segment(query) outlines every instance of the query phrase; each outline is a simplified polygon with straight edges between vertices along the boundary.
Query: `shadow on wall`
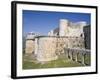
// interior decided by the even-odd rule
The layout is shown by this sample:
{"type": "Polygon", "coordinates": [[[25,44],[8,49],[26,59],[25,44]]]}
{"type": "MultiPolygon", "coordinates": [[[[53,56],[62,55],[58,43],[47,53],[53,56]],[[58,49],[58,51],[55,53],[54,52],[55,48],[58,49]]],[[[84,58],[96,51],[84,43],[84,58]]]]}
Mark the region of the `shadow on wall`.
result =
{"type": "Polygon", "coordinates": [[[89,25],[87,26],[85,26],[83,30],[84,32],[84,34],[85,46],[86,49],[91,49],[91,26],[89,25]]]}

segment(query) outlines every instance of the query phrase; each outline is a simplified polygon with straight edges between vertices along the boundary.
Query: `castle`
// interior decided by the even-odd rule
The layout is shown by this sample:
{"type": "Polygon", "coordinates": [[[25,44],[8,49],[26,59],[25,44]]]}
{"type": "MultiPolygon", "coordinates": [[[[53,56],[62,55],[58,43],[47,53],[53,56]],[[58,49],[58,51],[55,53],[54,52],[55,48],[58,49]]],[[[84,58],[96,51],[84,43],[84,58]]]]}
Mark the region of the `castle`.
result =
{"type": "Polygon", "coordinates": [[[60,19],[59,26],[59,27],[53,30],[52,30],[49,32],[48,33],[49,36],[58,36],[56,35],[63,36],[70,36],[73,37],[71,36],[76,37],[84,36],[83,27],[87,25],[86,22],[82,21],[81,22],[73,23],[65,19],[60,19]]]}
{"type": "Polygon", "coordinates": [[[43,36],[33,33],[28,33],[26,39],[26,41],[25,46],[26,44],[25,50],[25,54],[28,54],[26,55],[31,54],[36,55],[36,57],[37,61],[41,62],[44,61],[48,61],[55,60],[59,58],[59,55],[64,54],[64,48],[73,48],[84,49],[86,48],[85,43],[86,42],[88,42],[85,39],[84,27],[87,26],[87,23],[83,21],[75,23],[69,21],[65,19],[60,19],[59,23],[59,27],[58,27],[55,29],[50,31],[47,36],[43,36]]]}

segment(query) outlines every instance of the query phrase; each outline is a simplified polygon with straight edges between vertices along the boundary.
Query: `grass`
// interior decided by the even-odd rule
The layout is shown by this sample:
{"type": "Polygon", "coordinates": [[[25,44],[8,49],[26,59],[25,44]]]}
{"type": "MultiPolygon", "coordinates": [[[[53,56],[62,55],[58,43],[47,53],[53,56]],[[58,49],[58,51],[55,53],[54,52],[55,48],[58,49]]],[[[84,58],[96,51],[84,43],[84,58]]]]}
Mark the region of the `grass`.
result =
{"type": "Polygon", "coordinates": [[[48,68],[55,68],[68,67],[72,67],[85,66],[80,63],[73,61],[69,59],[63,58],[51,61],[47,62],[43,64],[35,62],[37,61],[35,60],[31,60],[31,57],[30,59],[29,56],[25,57],[23,59],[23,69],[35,69],[48,68]]]}
{"type": "Polygon", "coordinates": [[[85,59],[85,64],[89,66],[90,65],[91,65],[90,61],[91,63],[91,58],[89,54],[86,54],[88,55],[84,55],[86,56],[85,59]]]}

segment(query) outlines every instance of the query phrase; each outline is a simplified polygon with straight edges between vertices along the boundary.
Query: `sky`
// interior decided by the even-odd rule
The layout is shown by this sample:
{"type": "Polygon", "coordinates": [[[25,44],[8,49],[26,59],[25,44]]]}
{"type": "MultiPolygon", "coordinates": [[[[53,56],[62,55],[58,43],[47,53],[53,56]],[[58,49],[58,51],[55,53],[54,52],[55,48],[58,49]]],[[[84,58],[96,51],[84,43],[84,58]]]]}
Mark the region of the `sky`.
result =
{"type": "Polygon", "coordinates": [[[23,10],[23,33],[25,34],[29,32],[35,32],[43,35],[47,35],[47,34],[49,31],[54,29],[58,27],[59,23],[59,20],[62,19],[66,19],[72,22],[86,21],[88,25],[89,24],[92,23],[90,21],[91,15],[88,13],[76,13],[72,12],[74,13],[66,12],[58,12],[44,11],[39,11],[27,10],[23,10]]]}

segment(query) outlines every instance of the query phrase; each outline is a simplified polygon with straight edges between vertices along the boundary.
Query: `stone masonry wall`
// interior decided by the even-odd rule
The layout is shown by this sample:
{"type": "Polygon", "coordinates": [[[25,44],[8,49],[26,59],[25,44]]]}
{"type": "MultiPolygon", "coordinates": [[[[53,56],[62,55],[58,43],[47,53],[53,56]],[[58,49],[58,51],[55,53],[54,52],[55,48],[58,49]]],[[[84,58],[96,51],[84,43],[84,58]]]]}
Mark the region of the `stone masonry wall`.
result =
{"type": "Polygon", "coordinates": [[[64,48],[77,48],[82,49],[80,48],[85,48],[84,45],[84,39],[81,37],[38,37],[37,41],[38,42],[34,44],[37,46],[37,49],[34,49],[38,51],[35,51],[35,53],[37,56],[37,60],[40,61],[49,61],[57,59],[58,55],[60,55],[64,53],[64,48]]]}
{"type": "Polygon", "coordinates": [[[30,54],[34,53],[35,49],[35,41],[33,40],[26,40],[26,44],[25,44],[26,46],[25,50],[25,54],[30,54]]]}
{"type": "Polygon", "coordinates": [[[37,47],[35,54],[37,55],[37,60],[40,61],[48,61],[57,59],[57,55],[55,54],[56,52],[56,38],[48,37],[40,37],[42,38],[38,38],[36,42],[38,43],[35,44],[37,47]]]}

